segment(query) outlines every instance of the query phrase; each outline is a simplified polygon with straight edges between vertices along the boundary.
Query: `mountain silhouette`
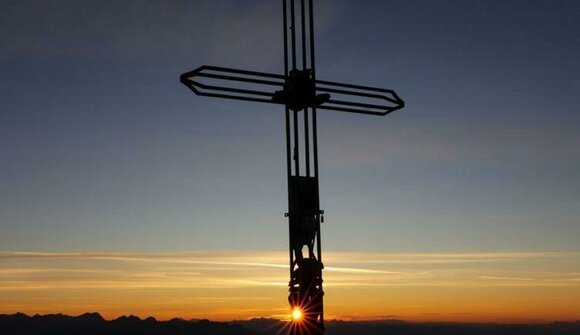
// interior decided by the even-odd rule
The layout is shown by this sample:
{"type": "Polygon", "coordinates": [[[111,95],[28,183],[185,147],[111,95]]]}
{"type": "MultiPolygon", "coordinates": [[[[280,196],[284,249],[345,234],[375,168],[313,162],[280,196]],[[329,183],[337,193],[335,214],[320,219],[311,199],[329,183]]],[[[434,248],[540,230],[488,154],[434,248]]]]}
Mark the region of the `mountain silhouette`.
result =
{"type": "MultiPolygon", "coordinates": [[[[186,320],[175,318],[168,321],[159,321],[152,317],[142,319],[136,316],[122,316],[114,320],[105,320],[99,313],[86,313],[75,317],[62,314],[36,315],[31,316],[21,313],[9,315],[0,315],[0,334],[7,335],[165,335],[285,335],[285,331],[280,332],[284,325],[281,320],[264,318],[227,322],[215,322],[207,320],[186,320]]],[[[402,321],[393,320],[389,321],[327,321],[326,326],[326,335],[445,335],[449,334],[458,335],[576,335],[580,334],[580,321],[572,322],[557,322],[549,324],[473,324],[451,323],[411,323],[402,321]]]]}
{"type": "Polygon", "coordinates": [[[5,335],[131,335],[191,335],[195,334],[214,335],[256,335],[258,334],[237,324],[222,322],[213,322],[206,320],[192,322],[176,318],[168,321],[158,321],[151,317],[143,320],[133,315],[120,317],[114,320],[106,321],[99,313],[88,313],[75,317],[60,314],[36,315],[31,317],[21,313],[10,315],[0,315],[0,334],[5,335]]]}

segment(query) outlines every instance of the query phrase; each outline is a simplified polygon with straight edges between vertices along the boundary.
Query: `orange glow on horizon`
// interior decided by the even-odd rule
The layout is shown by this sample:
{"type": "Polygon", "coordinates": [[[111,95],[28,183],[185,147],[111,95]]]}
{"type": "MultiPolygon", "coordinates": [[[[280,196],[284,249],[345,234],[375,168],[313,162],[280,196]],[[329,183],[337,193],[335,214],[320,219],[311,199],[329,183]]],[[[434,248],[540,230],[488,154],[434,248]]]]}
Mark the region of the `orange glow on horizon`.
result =
{"type": "MultiPolygon", "coordinates": [[[[288,314],[286,253],[280,252],[229,252],[124,254],[120,253],[0,253],[0,314],[25,313],[30,315],[56,313],[78,315],[87,312],[100,312],[107,320],[130,314],[144,318],[152,316],[160,320],[203,318],[219,321],[226,321],[261,317],[285,320],[296,319],[294,309],[288,314]]],[[[328,252],[325,259],[325,303],[326,319],[355,320],[395,319],[414,322],[432,321],[457,322],[548,323],[555,321],[572,321],[580,319],[580,253],[510,253],[422,254],[340,253],[328,252]],[[545,309],[546,301],[550,302],[550,309],[545,309]]]]}

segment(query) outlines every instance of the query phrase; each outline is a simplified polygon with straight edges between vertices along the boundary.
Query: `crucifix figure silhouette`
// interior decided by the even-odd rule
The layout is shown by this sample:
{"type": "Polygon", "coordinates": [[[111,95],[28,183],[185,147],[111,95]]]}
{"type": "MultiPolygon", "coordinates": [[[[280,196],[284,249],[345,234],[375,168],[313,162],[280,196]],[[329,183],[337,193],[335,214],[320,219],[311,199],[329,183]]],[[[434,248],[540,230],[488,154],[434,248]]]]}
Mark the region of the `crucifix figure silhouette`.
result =
{"type": "Polygon", "coordinates": [[[319,204],[319,182],[317,128],[317,110],[326,110],[383,116],[404,107],[404,103],[393,90],[318,80],[316,76],[314,38],[313,0],[283,0],[284,74],[274,74],[205,65],[181,75],[179,80],[197,95],[220,98],[285,105],[288,200],[289,211],[285,215],[289,220],[289,254],[290,262],[289,301],[291,312],[290,333],[297,335],[316,335],[324,333],[322,264],[320,225],[325,220],[319,204]],[[300,15],[299,21],[295,16],[298,10],[300,15]],[[301,70],[297,65],[300,56],[301,70]],[[297,46],[297,34],[301,43],[297,46]],[[302,142],[299,136],[302,127],[302,142]]]}

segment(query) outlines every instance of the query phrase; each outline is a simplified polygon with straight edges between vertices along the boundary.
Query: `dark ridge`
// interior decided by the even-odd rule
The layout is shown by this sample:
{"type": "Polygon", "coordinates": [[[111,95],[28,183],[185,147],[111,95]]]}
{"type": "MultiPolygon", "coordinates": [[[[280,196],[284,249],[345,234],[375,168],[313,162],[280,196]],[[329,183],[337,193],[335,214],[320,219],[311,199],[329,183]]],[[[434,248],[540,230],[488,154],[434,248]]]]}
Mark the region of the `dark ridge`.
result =
{"type": "MultiPolygon", "coordinates": [[[[9,315],[0,315],[0,334],[5,335],[161,335],[264,335],[287,334],[282,329],[286,323],[277,319],[261,318],[228,322],[216,322],[204,319],[200,320],[187,320],[176,318],[166,321],[159,321],[151,317],[144,319],[132,315],[120,317],[114,320],[107,321],[99,313],[86,313],[76,317],[61,314],[35,315],[31,317],[21,313],[9,315]]],[[[331,320],[326,323],[326,335],[480,335],[580,335],[580,321],[572,322],[556,322],[549,324],[472,324],[450,323],[413,323],[396,320],[374,321],[339,321],[331,320]]]]}
{"type": "Polygon", "coordinates": [[[87,321],[100,322],[102,322],[106,320],[98,313],[94,312],[92,313],[86,313],[79,316],[77,318],[87,321]]]}
{"type": "Polygon", "coordinates": [[[566,322],[546,324],[505,324],[485,323],[481,324],[451,323],[412,323],[393,320],[385,321],[352,322],[342,321],[329,322],[326,327],[328,335],[350,335],[354,334],[367,335],[375,334],[390,335],[447,335],[451,334],[456,335],[576,335],[580,334],[580,322],[566,322]]]}
{"type": "Polygon", "coordinates": [[[177,318],[167,321],[158,321],[151,317],[143,320],[135,316],[122,316],[114,320],[106,321],[99,313],[88,313],[75,317],[60,314],[38,315],[31,317],[21,313],[10,315],[0,315],[0,334],[5,335],[124,335],[245,335],[257,335],[257,333],[244,328],[240,325],[222,322],[214,322],[207,320],[192,322],[177,318]]]}

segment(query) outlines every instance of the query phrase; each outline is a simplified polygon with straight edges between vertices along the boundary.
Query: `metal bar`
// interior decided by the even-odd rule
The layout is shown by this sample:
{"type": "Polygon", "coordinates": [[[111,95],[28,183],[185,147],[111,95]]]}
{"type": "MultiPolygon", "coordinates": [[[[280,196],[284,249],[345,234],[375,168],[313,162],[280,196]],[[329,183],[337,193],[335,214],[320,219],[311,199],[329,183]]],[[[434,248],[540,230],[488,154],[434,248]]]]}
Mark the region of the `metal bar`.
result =
{"type": "MultiPolygon", "coordinates": [[[[318,260],[322,265],[322,259],[321,240],[321,235],[320,218],[320,214],[318,214],[317,227],[317,254],[318,260]]],[[[320,307],[321,312],[320,316],[321,320],[320,320],[322,325],[324,325],[324,314],[323,303],[323,299],[320,299],[321,306],[320,307]]],[[[323,283],[321,280],[320,287],[320,292],[322,295],[323,289],[323,283]]]]}
{"type": "Polygon", "coordinates": [[[202,96],[213,97],[229,99],[236,100],[250,101],[257,102],[262,102],[276,104],[270,99],[265,99],[248,97],[231,95],[224,94],[218,93],[213,93],[203,92],[199,90],[194,86],[196,85],[186,85],[194,94],[202,96]]]}
{"type": "Polygon", "coordinates": [[[305,6],[304,1],[306,0],[300,0],[301,8],[301,26],[302,48],[302,69],[305,70],[307,69],[307,58],[306,53],[307,55],[306,44],[306,23],[305,6]]]}
{"type": "Polygon", "coordinates": [[[288,195],[288,208],[289,218],[288,222],[289,236],[289,252],[290,278],[292,278],[294,265],[293,245],[294,245],[292,230],[292,221],[290,209],[292,208],[291,200],[291,175],[292,171],[291,162],[292,156],[290,128],[290,110],[286,105],[285,110],[285,120],[286,142],[287,173],[288,195]]]}
{"type": "Polygon", "coordinates": [[[358,107],[369,108],[382,109],[386,109],[390,107],[391,106],[387,106],[372,104],[354,102],[339,100],[330,99],[330,100],[325,103],[328,104],[336,104],[349,106],[358,107]]]}
{"type": "Polygon", "coordinates": [[[312,111],[312,126],[313,154],[313,161],[314,175],[316,178],[317,186],[317,190],[318,188],[318,179],[319,175],[318,166],[318,151],[317,130],[317,108],[313,106],[312,111]]]}
{"type": "Polygon", "coordinates": [[[309,0],[309,26],[310,54],[310,64],[312,73],[312,77],[316,82],[316,77],[315,56],[314,23],[313,8],[313,4],[312,0],[309,0]]]}
{"type": "MultiPolygon", "coordinates": [[[[309,31],[310,53],[310,62],[312,78],[316,83],[315,48],[314,27],[313,0],[308,0],[309,8],[309,31]]],[[[316,177],[317,185],[318,189],[318,178],[319,174],[318,165],[318,152],[317,129],[317,108],[313,106],[312,111],[312,127],[313,135],[312,133],[313,143],[313,152],[314,174],[316,177]]]]}
{"type": "MultiPolygon", "coordinates": [[[[309,112],[308,108],[305,108],[303,116],[304,120],[304,127],[305,149],[305,164],[306,176],[310,177],[310,137],[309,120],[308,118],[309,112]]],[[[302,64],[302,69],[305,70],[307,69],[307,58],[306,35],[306,22],[305,5],[304,0],[300,0],[301,10],[301,26],[302,64]]]]}
{"type": "Polygon", "coordinates": [[[294,137],[294,156],[295,168],[294,175],[298,177],[299,175],[300,177],[300,167],[299,162],[300,158],[299,149],[299,136],[298,113],[297,111],[293,111],[293,115],[294,137]]]}
{"type": "Polygon", "coordinates": [[[224,75],[205,73],[200,73],[195,76],[198,77],[202,77],[228,80],[242,82],[246,82],[265,85],[282,86],[284,85],[284,82],[277,82],[265,80],[248,78],[239,77],[224,75]]]}
{"type": "Polygon", "coordinates": [[[289,75],[288,74],[288,33],[287,12],[287,0],[283,0],[283,20],[284,52],[284,78],[289,75]]]}
{"type": "Polygon", "coordinates": [[[210,85],[203,84],[196,81],[190,80],[189,83],[196,87],[198,87],[209,90],[213,90],[245,94],[251,94],[263,96],[271,97],[275,94],[269,92],[265,92],[252,90],[233,88],[225,87],[210,85]]]}
{"type": "Polygon", "coordinates": [[[318,91],[332,93],[342,94],[347,95],[351,95],[364,97],[380,99],[388,101],[392,103],[396,104],[400,103],[400,100],[395,100],[383,95],[366,93],[354,91],[350,91],[331,88],[325,88],[317,87],[316,90],[318,91]]]}
{"type": "MultiPolygon", "coordinates": [[[[268,99],[263,99],[246,97],[236,96],[232,96],[224,94],[214,93],[196,92],[194,91],[195,94],[200,96],[204,96],[211,97],[228,99],[235,100],[249,101],[256,102],[272,103],[274,104],[275,103],[268,99]]],[[[191,87],[189,88],[193,91],[191,87]]]]}
{"type": "Polygon", "coordinates": [[[205,69],[215,71],[229,72],[232,73],[249,75],[254,76],[259,76],[268,77],[276,79],[285,79],[285,76],[283,75],[268,73],[253,71],[222,67],[207,65],[200,67],[201,71],[205,69]]]}
{"type": "Polygon", "coordinates": [[[303,116],[304,120],[304,125],[305,147],[305,164],[306,174],[309,178],[310,176],[310,143],[309,139],[310,135],[309,126],[309,119],[308,117],[309,109],[305,107],[303,116]]]}
{"type": "Polygon", "coordinates": [[[335,107],[323,105],[318,107],[318,109],[337,111],[344,112],[348,112],[352,113],[369,115],[384,116],[394,111],[403,108],[401,107],[396,107],[388,109],[387,108],[385,112],[375,112],[364,110],[363,110],[348,108],[335,107]]]}
{"type": "MultiPolygon", "coordinates": [[[[291,28],[291,52],[292,70],[296,69],[296,33],[295,29],[296,25],[295,14],[295,0],[290,0],[290,6],[291,28]]],[[[295,169],[294,173],[296,177],[300,175],[299,159],[299,146],[298,123],[298,116],[296,111],[293,112],[294,140],[294,155],[295,169]]]]}
{"type": "Polygon", "coordinates": [[[291,53],[292,65],[292,69],[296,69],[296,43],[295,22],[295,9],[294,0],[290,0],[291,18],[291,53]]]}
{"type": "MultiPolygon", "coordinates": [[[[313,152],[314,168],[314,173],[316,177],[316,189],[318,200],[319,198],[319,178],[318,155],[317,126],[317,110],[315,106],[312,109],[313,152]]],[[[313,0],[309,0],[309,18],[310,60],[312,75],[313,80],[316,82],[315,51],[314,26],[313,4],[313,0]]],[[[317,256],[318,260],[322,265],[321,237],[320,214],[317,214],[317,256]]],[[[323,295],[320,299],[320,323],[323,328],[324,326],[324,312],[323,295]]],[[[320,294],[323,294],[323,284],[321,276],[320,289],[320,294]]]]}
{"type": "Polygon", "coordinates": [[[328,81],[316,80],[316,84],[325,85],[335,86],[348,88],[373,91],[386,93],[395,94],[394,90],[385,89],[374,87],[363,86],[359,85],[355,85],[342,83],[332,82],[328,81]]]}
{"type": "MultiPolygon", "coordinates": [[[[285,106],[285,120],[286,142],[287,175],[288,195],[288,211],[290,215],[291,201],[290,189],[291,185],[291,158],[292,154],[291,149],[290,121],[289,110],[288,106],[285,106]]],[[[287,0],[283,0],[283,25],[284,47],[284,76],[288,75],[288,35],[287,28],[288,30],[287,21],[287,0]]],[[[289,236],[289,273],[291,279],[294,266],[293,249],[292,230],[290,218],[288,222],[289,236]]]]}

